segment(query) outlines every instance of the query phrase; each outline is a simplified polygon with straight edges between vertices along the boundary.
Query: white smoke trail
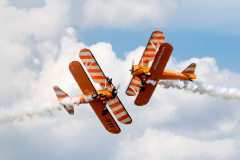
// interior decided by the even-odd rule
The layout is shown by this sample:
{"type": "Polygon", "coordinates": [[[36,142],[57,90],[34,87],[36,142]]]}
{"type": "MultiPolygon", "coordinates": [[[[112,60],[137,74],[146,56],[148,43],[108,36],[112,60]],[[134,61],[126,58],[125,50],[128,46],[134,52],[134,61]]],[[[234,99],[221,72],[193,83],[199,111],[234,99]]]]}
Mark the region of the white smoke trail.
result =
{"type": "Polygon", "coordinates": [[[31,106],[15,108],[11,108],[7,109],[5,108],[0,108],[0,124],[6,123],[10,123],[14,121],[18,121],[20,122],[29,117],[30,119],[35,116],[38,115],[43,117],[43,112],[47,112],[53,115],[52,111],[57,110],[61,110],[61,105],[55,102],[45,102],[37,106],[31,106]]]}
{"type": "Polygon", "coordinates": [[[159,84],[161,86],[164,88],[170,88],[170,87],[178,89],[182,89],[186,91],[189,91],[194,93],[207,94],[210,96],[215,97],[221,97],[225,99],[235,99],[240,100],[240,90],[236,88],[232,87],[220,86],[215,86],[210,84],[206,84],[202,82],[196,81],[192,82],[188,81],[182,81],[176,80],[170,81],[170,80],[168,81],[160,81],[159,84]]]}

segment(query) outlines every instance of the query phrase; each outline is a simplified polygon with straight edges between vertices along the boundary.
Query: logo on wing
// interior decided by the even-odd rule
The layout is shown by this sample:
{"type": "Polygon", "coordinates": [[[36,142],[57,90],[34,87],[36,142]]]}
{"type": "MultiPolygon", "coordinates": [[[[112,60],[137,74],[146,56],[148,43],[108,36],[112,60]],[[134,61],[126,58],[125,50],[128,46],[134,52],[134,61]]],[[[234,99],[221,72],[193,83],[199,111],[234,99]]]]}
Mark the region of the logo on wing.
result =
{"type": "Polygon", "coordinates": [[[110,127],[110,128],[115,127],[111,120],[112,119],[109,119],[105,116],[104,116],[106,120],[105,120],[108,124],[110,127]]]}
{"type": "Polygon", "coordinates": [[[157,61],[154,67],[154,70],[156,70],[162,56],[164,52],[165,48],[164,46],[159,56],[158,57],[157,61]]]}

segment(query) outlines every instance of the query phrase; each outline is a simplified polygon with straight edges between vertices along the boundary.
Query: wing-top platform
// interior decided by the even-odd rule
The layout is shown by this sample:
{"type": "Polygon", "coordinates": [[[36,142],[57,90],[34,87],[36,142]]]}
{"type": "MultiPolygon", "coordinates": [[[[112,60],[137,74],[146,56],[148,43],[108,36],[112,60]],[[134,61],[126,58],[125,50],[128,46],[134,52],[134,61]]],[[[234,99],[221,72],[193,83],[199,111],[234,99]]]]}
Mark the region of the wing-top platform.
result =
{"type": "MultiPolygon", "coordinates": [[[[90,50],[85,48],[86,49],[82,49],[79,53],[79,57],[89,73],[94,82],[100,84],[101,87],[103,88],[110,87],[109,83],[107,82],[106,77],[99,65],[95,58],[91,52],[90,50]]],[[[113,113],[118,120],[120,122],[126,124],[131,124],[132,120],[130,116],[117,96],[116,98],[108,102],[108,104],[113,113]]]]}
{"type": "MultiPolygon", "coordinates": [[[[69,69],[71,72],[78,85],[82,91],[84,95],[90,95],[90,96],[94,93],[96,93],[96,91],[94,87],[89,78],[84,70],[84,69],[80,63],[76,61],[70,62],[69,69]]],[[[104,116],[102,115],[101,114],[104,108],[104,106],[102,102],[89,102],[89,103],[100,120],[106,129],[107,130],[112,133],[117,134],[121,132],[121,131],[119,127],[113,118],[110,113],[105,114],[104,116]]]]}

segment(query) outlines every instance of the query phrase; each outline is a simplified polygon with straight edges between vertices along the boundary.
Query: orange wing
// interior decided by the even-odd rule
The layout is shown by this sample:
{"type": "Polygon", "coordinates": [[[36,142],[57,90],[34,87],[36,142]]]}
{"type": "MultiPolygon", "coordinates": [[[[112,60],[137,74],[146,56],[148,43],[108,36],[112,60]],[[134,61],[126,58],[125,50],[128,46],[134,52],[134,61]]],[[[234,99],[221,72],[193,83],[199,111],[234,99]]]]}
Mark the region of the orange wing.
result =
{"type": "Polygon", "coordinates": [[[106,78],[100,67],[97,62],[90,50],[85,48],[86,49],[82,49],[79,53],[79,57],[85,66],[87,70],[94,82],[100,84],[101,87],[103,88],[110,87],[109,83],[106,80],[106,78]]]}
{"type": "Polygon", "coordinates": [[[110,112],[109,112],[103,116],[104,115],[101,115],[102,110],[103,112],[104,106],[102,102],[90,102],[90,104],[96,114],[106,129],[107,130],[112,133],[115,134],[117,134],[121,132],[120,128],[119,127],[116,122],[111,115],[110,112]]]}
{"type": "MultiPolygon", "coordinates": [[[[96,93],[96,91],[88,77],[82,66],[79,62],[75,61],[74,61],[70,63],[69,68],[71,72],[77,83],[81,89],[84,95],[91,95],[92,93],[96,93]]],[[[110,113],[105,114],[107,115],[102,116],[101,113],[104,108],[104,106],[102,102],[91,102],[89,103],[100,120],[104,126],[109,132],[117,134],[120,133],[120,129],[113,118],[112,117],[110,113]]]]}
{"type": "Polygon", "coordinates": [[[96,91],[88,76],[87,75],[82,66],[79,62],[75,61],[72,61],[69,65],[69,70],[70,70],[78,85],[82,91],[84,95],[90,95],[94,93],[96,93],[96,91]]]}
{"type": "Polygon", "coordinates": [[[117,119],[118,121],[124,124],[131,124],[132,122],[132,120],[130,116],[119,99],[117,96],[116,98],[108,102],[107,102],[110,108],[117,119]]]}
{"type": "Polygon", "coordinates": [[[171,44],[167,43],[163,43],[160,48],[153,63],[149,72],[152,73],[151,79],[159,79],[161,76],[165,68],[168,61],[173,50],[173,48],[171,44]]]}
{"type": "Polygon", "coordinates": [[[145,91],[140,91],[135,101],[135,105],[140,106],[146,105],[149,101],[158,83],[158,80],[152,80],[148,79],[148,81],[147,79],[143,86],[145,87],[145,91]]]}
{"type": "Polygon", "coordinates": [[[141,59],[140,60],[139,64],[140,64],[145,67],[147,67],[149,62],[150,61],[154,60],[155,57],[160,46],[163,42],[165,38],[165,36],[163,32],[157,30],[153,32],[150,38],[143,54],[141,59]]]}

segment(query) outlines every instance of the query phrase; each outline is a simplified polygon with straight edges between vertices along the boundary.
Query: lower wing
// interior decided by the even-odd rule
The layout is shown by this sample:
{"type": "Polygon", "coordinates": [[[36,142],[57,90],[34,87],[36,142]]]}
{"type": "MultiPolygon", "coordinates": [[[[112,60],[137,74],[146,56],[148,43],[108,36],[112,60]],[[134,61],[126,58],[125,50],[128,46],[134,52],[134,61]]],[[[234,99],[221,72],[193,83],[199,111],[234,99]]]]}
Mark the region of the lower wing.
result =
{"type": "Polygon", "coordinates": [[[118,121],[124,124],[131,124],[132,122],[132,120],[130,116],[119,99],[117,96],[116,98],[108,102],[107,102],[110,108],[118,121]]]}
{"type": "Polygon", "coordinates": [[[139,91],[139,87],[141,86],[141,81],[138,77],[134,76],[133,76],[126,91],[126,94],[129,96],[133,96],[137,95],[139,91]]]}
{"type": "Polygon", "coordinates": [[[158,83],[158,80],[155,80],[147,79],[143,86],[145,87],[145,91],[140,91],[134,103],[136,104],[134,105],[141,106],[146,105],[149,101],[158,83]]]}
{"type": "Polygon", "coordinates": [[[99,119],[102,123],[108,132],[109,131],[110,133],[117,134],[121,132],[121,131],[119,127],[116,122],[111,115],[109,111],[107,114],[103,115],[101,114],[104,108],[104,106],[102,102],[91,102],[89,103],[98,117],[99,119]]]}

